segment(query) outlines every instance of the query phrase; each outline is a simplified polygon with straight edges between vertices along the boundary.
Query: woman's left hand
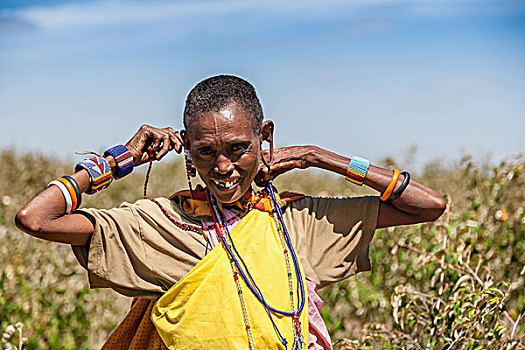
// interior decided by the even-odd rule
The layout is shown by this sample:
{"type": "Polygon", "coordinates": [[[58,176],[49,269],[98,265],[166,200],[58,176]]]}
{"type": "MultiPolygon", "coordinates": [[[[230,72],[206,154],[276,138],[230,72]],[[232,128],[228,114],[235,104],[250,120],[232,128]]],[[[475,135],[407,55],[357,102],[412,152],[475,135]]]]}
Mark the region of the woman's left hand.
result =
{"type": "Polygon", "coordinates": [[[278,176],[294,169],[305,169],[310,166],[309,153],[310,155],[311,146],[293,146],[291,147],[286,147],[274,149],[272,157],[270,157],[270,151],[264,149],[261,153],[261,157],[265,159],[267,164],[261,160],[259,166],[259,170],[255,178],[256,185],[263,187],[278,176]]]}

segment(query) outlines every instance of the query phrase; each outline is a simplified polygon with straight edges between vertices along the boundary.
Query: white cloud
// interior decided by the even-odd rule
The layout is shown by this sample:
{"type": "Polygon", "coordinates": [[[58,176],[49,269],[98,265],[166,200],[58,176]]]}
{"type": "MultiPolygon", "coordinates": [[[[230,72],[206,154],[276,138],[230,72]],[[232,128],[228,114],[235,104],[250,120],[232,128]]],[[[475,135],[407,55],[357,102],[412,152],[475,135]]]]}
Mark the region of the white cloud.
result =
{"type": "Polygon", "coordinates": [[[142,2],[110,1],[104,2],[96,1],[86,3],[70,4],[54,7],[38,7],[25,9],[16,14],[20,17],[30,21],[45,29],[64,29],[78,27],[86,27],[106,25],[143,23],[173,19],[180,17],[201,15],[213,13],[218,14],[226,12],[240,10],[247,7],[243,1],[229,1],[226,6],[216,2],[168,2],[162,1],[142,2]]]}
{"type": "MultiPolygon", "coordinates": [[[[272,0],[258,1],[236,0],[214,1],[210,0],[200,1],[134,1],[113,0],[109,1],[94,1],[78,3],[71,3],[53,7],[45,6],[30,7],[3,13],[9,16],[30,22],[46,30],[67,30],[71,28],[78,28],[111,25],[141,24],[184,18],[194,18],[197,26],[204,16],[219,16],[227,14],[246,13],[253,15],[266,15],[275,16],[292,15],[296,18],[307,17],[323,18],[344,16],[350,17],[374,14],[380,12],[385,15],[395,16],[400,15],[412,15],[443,16],[459,11],[466,11],[470,8],[478,8],[473,5],[473,0],[429,0],[424,2],[416,0],[355,0],[351,1],[337,0],[294,0],[284,1],[272,0]]],[[[489,4],[493,3],[492,8],[496,6],[497,2],[484,1],[480,3],[489,4]]]]}

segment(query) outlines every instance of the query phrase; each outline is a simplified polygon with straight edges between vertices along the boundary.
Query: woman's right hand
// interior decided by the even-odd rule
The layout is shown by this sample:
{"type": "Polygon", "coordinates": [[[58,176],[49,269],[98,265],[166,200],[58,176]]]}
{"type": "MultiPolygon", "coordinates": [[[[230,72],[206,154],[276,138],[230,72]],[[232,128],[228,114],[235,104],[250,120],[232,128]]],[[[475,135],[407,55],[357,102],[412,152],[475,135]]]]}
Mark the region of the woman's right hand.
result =
{"type": "Polygon", "coordinates": [[[157,128],[147,125],[142,125],[136,133],[126,144],[126,146],[132,155],[135,167],[148,162],[149,160],[148,149],[152,146],[156,161],[157,160],[161,160],[169,151],[174,150],[178,153],[180,153],[184,145],[181,137],[180,132],[174,130],[170,127],[164,128],[157,128]]]}

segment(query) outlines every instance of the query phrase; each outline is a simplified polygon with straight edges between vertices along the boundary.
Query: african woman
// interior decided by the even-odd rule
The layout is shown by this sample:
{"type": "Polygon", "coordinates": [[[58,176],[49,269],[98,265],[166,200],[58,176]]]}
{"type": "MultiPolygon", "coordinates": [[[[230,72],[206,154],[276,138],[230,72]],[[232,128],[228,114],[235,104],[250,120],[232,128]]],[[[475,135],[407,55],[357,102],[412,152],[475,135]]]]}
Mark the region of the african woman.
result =
{"type": "Polygon", "coordinates": [[[79,263],[87,269],[91,288],[109,287],[126,296],[138,297],[130,313],[106,343],[105,348],[178,349],[331,349],[330,337],[320,315],[321,302],[316,289],[371,269],[367,251],[375,229],[437,220],[445,209],[445,202],[438,193],[410,179],[409,173],[380,168],[361,158],[341,156],[315,146],[298,146],[273,149],[274,123],[264,120],[261,105],[251,84],[236,76],[215,76],[198,83],[188,95],[184,112],[184,130],[162,129],[144,125],[126,144],[109,148],[102,157],[94,156],[79,163],[74,174],[57,179],[19,211],[16,217],[18,227],[32,236],[71,245],[79,263]],[[108,186],[112,179],[121,179],[136,167],[154,160],[159,161],[171,150],[181,153],[185,149],[188,177],[196,170],[205,186],[178,192],[168,198],[144,199],[112,209],[79,209],[82,193],[93,194],[108,186]],[[288,193],[276,194],[270,182],[277,176],[294,169],[305,169],[310,167],[321,168],[341,175],[354,184],[368,186],[379,192],[380,196],[344,198],[318,198],[288,193]],[[258,193],[253,190],[254,182],[264,187],[258,193]],[[261,150],[265,142],[269,143],[269,150],[261,150]]]}

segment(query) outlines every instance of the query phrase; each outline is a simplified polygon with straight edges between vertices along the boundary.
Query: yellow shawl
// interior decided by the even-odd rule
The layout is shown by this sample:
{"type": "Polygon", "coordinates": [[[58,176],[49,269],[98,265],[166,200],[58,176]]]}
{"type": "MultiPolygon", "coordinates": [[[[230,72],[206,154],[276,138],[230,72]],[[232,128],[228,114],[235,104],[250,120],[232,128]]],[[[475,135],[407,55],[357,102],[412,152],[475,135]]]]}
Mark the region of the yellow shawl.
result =
{"type": "MultiPolygon", "coordinates": [[[[222,245],[218,245],[177,283],[158,300],[152,311],[152,320],[168,349],[249,349],[248,339],[237,288],[233,276],[228,254],[222,245]]],[[[267,303],[277,309],[291,312],[290,293],[286,264],[280,239],[275,224],[270,213],[257,210],[253,210],[240,221],[231,233],[232,239],[267,303]]],[[[271,322],[266,309],[256,298],[241,279],[241,287],[254,343],[256,349],[284,349],[271,322]]],[[[281,334],[288,341],[288,349],[291,349],[293,342],[293,325],[291,317],[272,314],[275,323],[281,334]]],[[[305,307],[300,315],[304,344],[308,344],[308,319],[307,294],[305,290],[305,307]]],[[[295,308],[297,307],[296,280],[292,261],[290,256],[295,308]]],[[[302,267],[303,287],[307,288],[302,267]]]]}

